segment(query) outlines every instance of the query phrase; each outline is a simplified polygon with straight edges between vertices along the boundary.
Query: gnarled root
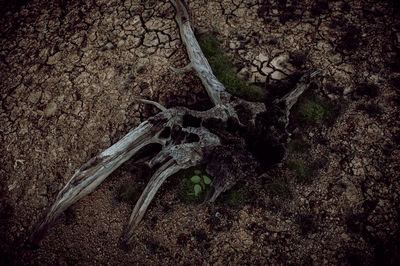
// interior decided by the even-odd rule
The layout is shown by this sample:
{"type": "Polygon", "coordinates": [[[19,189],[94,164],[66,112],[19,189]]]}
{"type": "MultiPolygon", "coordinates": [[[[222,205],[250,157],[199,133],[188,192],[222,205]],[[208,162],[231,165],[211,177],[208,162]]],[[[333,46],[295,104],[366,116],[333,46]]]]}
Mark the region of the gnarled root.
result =
{"type": "Polygon", "coordinates": [[[182,40],[186,48],[190,62],[188,66],[175,72],[194,70],[200,79],[215,107],[206,111],[200,112],[181,107],[167,109],[154,101],[142,100],[137,101],[155,106],[162,111],[141,124],[112,146],[90,160],[79,169],[59,193],[54,204],[47,211],[44,217],[35,227],[30,239],[31,243],[38,244],[48,228],[63,211],[83,197],[90,193],[106,179],[113,171],[147,145],[154,143],[161,144],[162,150],[146,163],[152,168],[159,167],[153,175],[135,206],[133,211],[123,240],[128,243],[132,240],[134,232],[159,188],[168,177],[180,170],[203,163],[209,163],[207,170],[215,177],[211,185],[215,191],[208,196],[208,200],[213,201],[224,191],[230,188],[241,179],[251,176],[255,176],[260,165],[258,161],[257,152],[252,151],[252,146],[258,149],[261,143],[261,156],[269,152],[270,147],[285,146],[289,137],[287,130],[289,119],[290,110],[307,87],[308,82],[308,75],[304,76],[293,91],[273,103],[271,114],[266,113],[267,109],[264,104],[248,102],[231,96],[213,74],[211,68],[202,52],[191,27],[187,10],[181,0],[171,0],[176,10],[176,20],[179,27],[182,40]],[[266,138],[264,142],[254,142],[259,138],[266,138]],[[243,113],[249,114],[243,119],[243,113]],[[267,120],[267,124],[262,123],[267,120]]]}

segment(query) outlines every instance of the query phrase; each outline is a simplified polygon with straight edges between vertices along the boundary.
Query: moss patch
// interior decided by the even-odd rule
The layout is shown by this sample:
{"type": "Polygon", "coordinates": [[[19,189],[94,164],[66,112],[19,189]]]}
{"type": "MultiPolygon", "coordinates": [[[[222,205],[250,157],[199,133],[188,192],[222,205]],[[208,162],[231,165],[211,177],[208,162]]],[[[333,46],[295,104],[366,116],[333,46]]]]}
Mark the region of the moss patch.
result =
{"type": "Polygon", "coordinates": [[[139,197],[139,192],[138,188],[132,185],[128,184],[124,184],[119,187],[117,197],[119,201],[123,202],[134,203],[139,197]]]}
{"type": "Polygon", "coordinates": [[[219,81],[224,85],[228,92],[236,96],[247,100],[254,101],[265,101],[265,94],[260,87],[248,84],[248,83],[240,78],[237,74],[230,58],[226,54],[220,47],[218,40],[211,34],[200,34],[202,35],[196,36],[200,46],[212,69],[214,74],[219,81]]]}
{"type": "Polygon", "coordinates": [[[303,139],[299,138],[294,138],[289,144],[289,153],[292,154],[303,154],[308,152],[309,146],[303,139]]]}
{"type": "Polygon", "coordinates": [[[296,173],[298,181],[304,183],[309,183],[312,179],[314,171],[313,170],[312,166],[306,162],[302,160],[292,160],[288,162],[288,167],[296,173]]]}
{"type": "Polygon", "coordinates": [[[335,110],[332,105],[331,105],[319,98],[310,94],[306,94],[305,96],[300,99],[296,106],[294,110],[294,114],[298,117],[301,122],[304,122],[310,125],[320,125],[326,123],[330,121],[334,118],[335,110]]]}
{"type": "Polygon", "coordinates": [[[281,196],[289,196],[291,192],[289,188],[289,186],[286,182],[282,181],[276,181],[272,183],[270,187],[271,187],[272,192],[276,195],[281,196]]]}
{"type": "Polygon", "coordinates": [[[242,207],[247,202],[248,202],[250,197],[248,189],[243,185],[240,185],[236,186],[227,192],[226,196],[227,204],[233,207],[242,207]]]}
{"type": "Polygon", "coordinates": [[[296,138],[292,139],[288,146],[289,150],[288,155],[288,159],[286,163],[287,167],[295,173],[296,178],[299,183],[308,184],[312,182],[314,177],[316,176],[317,170],[324,166],[327,162],[320,158],[314,161],[310,161],[311,156],[309,152],[310,146],[303,138],[299,137],[294,137],[296,138]]]}

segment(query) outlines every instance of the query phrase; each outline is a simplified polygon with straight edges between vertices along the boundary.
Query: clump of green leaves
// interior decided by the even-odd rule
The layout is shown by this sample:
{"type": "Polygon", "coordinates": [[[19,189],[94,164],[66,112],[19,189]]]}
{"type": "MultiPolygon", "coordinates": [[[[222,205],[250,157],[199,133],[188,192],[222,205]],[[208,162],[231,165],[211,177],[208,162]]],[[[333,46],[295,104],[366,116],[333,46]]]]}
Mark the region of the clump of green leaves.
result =
{"type": "Polygon", "coordinates": [[[313,124],[320,124],[322,123],[326,120],[331,117],[331,113],[329,109],[325,105],[320,102],[315,101],[313,100],[307,99],[302,102],[302,103],[299,110],[300,118],[304,120],[313,124]]]}
{"type": "Polygon", "coordinates": [[[180,193],[181,199],[187,202],[198,203],[203,201],[212,181],[209,175],[207,175],[204,169],[194,169],[187,171],[183,174],[184,177],[181,182],[181,186],[180,193]]]}
{"type": "Polygon", "coordinates": [[[195,169],[194,174],[190,179],[190,180],[193,184],[193,192],[190,192],[189,195],[193,195],[196,197],[198,197],[199,196],[201,192],[206,190],[206,185],[210,185],[212,181],[207,175],[203,174],[202,173],[200,170],[196,170],[195,169]]]}
{"type": "Polygon", "coordinates": [[[237,74],[230,59],[224,52],[220,47],[217,39],[211,34],[201,34],[197,39],[201,48],[211,67],[216,78],[224,85],[227,90],[234,95],[247,100],[254,101],[263,101],[265,98],[265,94],[261,88],[257,86],[250,85],[245,81],[240,78],[237,74]]]}

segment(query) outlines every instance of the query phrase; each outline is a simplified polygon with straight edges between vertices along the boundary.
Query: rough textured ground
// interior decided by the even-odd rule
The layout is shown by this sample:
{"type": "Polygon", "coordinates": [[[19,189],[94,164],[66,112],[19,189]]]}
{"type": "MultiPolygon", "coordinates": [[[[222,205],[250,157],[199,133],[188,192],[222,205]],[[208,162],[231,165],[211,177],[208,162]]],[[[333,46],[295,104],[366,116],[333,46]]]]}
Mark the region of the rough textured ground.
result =
{"type": "Polygon", "coordinates": [[[292,129],[311,146],[308,160],[318,162],[318,171],[307,184],[296,181],[293,172],[285,167],[272,170],[263,177],[244,184],[253,196],[242,206],[227,206],[223,196],[217,204],[200,206],[180,202],[176,186],[180,181],[172,178],[159,192],[138,229],[130,253],[119,248],[119,240],[133,205],[117,201],[117,188],[129,182],[142,184],[146,181],[126,167],[116,171],[93,193],[72,206],[51,230],[39,249],[31,250],[24,245],[32,227],[75,171],[90,158],[115,142],[149,115],[150,111],[134,103],[134,97],[153,99],[167,106],[184,105],[200,109],[207,101],[201,85],[193,73],[173,74],[168,67],[185,65],[187,58],[179,37],[173,9],[168,1],[34,1],[1,2],[0,37],[0,174],[1,178],[0,211],[0,262],[12,264],[165,264],[266,264],[395,264],[400,262],[400,148],[399,108],[400,102],[400,35],[399,4],[395,1],[321,0],[289,1],[232,0],[226,1],[190,1],[189,6],[194,27],[200,32],[214,32],[234,61],[238,72],[249,80],[267,88],[296,71],[308,69],[323,69],[323,78],[310,91],[341,108],[333,123],[314,126],[294,124],[292,129]],[[290,193],[274,193],[270,184],[284,178],[289,185],[290,193]]]}

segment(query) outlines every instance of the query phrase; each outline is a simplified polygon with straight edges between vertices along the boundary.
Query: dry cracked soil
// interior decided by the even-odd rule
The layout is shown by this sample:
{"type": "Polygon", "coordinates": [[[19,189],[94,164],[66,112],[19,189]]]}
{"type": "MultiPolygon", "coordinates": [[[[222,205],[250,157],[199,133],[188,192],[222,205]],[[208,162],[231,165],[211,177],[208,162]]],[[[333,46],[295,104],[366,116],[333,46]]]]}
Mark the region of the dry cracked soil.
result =
{"type": "Polygon", "coordinates": [[[209,102],[201,84],[194,73],[174,74],[169,67],[184,66],[188,61],[174,18],[174,10],[169,1],[63,0],[50,1],[38,0],[1,1],[0,7],[0,264],[5,265],[85,265],[222,264],[369,265],[400,265],[400,119],[399,115],[400,97],[400,3],[394,0],[220,0],[195,0],[188,3],[192,23],[197,32],[212,32],[234,63],[235,70],[248,81],[262,87],[268,95],[279,94],[280,84],[299,71],[322,69],[322,77],[309,88],[309,93],[334,106],[335,118],[327,123],[308,124],[293,118],[291,129],[308,147],[305,155],[301,147],[286,159],[301,157],[312,165],[312,172],[305,182],[297,177],[306,175],[288,162],[253,180],[248,180],[240,185],[248,191],[242,204],[231,204],[225,194],[214,204],[195,205],[184,202],[179,196],[179,180],[172,178],[159,191],[136,232],[131,251],[120,249],[120,239],[134,203],[117,200],[119,188],[125,184],[138,184],[142,188],[146,180],[127,165],[116,170],[97,190],[74,205],[61,216],[37,249],[25,245],[33,226],[76,170],[89,159],[114,143],[155,111],[133,101],[138,97],[154,100],[168,107],[182,105],[192,108],[204,108],[209,102]]]}

